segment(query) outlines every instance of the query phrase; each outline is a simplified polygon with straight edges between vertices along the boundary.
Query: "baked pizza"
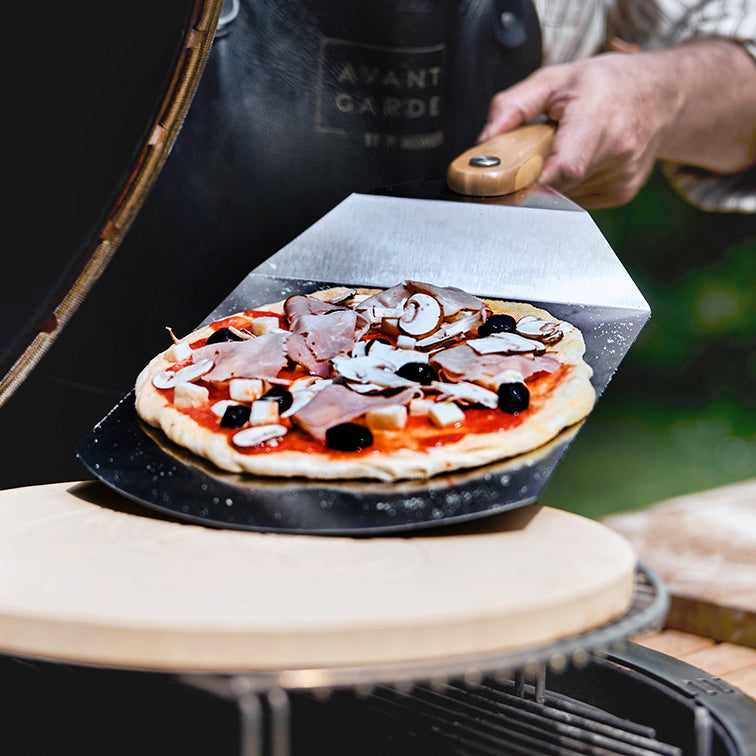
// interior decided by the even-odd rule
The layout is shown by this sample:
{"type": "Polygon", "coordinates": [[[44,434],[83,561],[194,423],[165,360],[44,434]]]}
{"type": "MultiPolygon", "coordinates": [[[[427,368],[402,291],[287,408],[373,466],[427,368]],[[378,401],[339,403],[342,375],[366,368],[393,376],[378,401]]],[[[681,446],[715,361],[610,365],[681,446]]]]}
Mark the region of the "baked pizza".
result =
{"type": "Polygon", "coordinates": [[[169,330],[173,343],[146,366],[135,383],[137,415],[178,444],[228,472],[319,479],[419,479],[503,460],[535,450],[587,415],[595,402],[591,367],[583,360],[585,345],[579,329],[528,303],[481,299],[459,289],[408,280],[384,290],[331,288],[227,316],[178,340],[169,330]]]}

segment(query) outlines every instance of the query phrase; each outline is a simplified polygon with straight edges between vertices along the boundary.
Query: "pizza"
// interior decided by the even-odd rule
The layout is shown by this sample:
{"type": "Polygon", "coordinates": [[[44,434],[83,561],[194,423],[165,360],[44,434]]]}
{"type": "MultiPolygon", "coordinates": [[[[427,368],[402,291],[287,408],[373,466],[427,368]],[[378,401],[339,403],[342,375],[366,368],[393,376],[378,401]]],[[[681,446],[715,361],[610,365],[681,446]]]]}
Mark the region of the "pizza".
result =
{"type": "Polygon", "coordinates": [[[461,289],[408,280],[386,289],[334,287],[256,307],[221,319],[178,339],[168,328],[172,343],[140,372],[135,385],[135,408],[142,421],[159,429],[172,441],[228,472],[265,476],[303,477],[313,479],[420,479],[506,460],[539,448],[590,413],[595,400],[583,337],[577,328],[528,303],[477,298],[461,289]]]}

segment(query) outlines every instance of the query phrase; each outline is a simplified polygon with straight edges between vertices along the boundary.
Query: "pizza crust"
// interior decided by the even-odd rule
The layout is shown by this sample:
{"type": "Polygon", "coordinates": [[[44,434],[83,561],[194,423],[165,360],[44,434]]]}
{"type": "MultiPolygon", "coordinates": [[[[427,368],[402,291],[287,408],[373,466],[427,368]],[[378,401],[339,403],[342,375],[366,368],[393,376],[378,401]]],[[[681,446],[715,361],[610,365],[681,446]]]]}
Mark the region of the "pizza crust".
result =
{"type": "MultiPolygon", "coordinates": [[[[168,357],[169,349],[155,357],[138,376],[135,389],[137,414],[147,423],[162,430],[172,441],[229,472],[265,476],[300,477],[315,479],[373,479],[384,481],[426,478],[443,473],[477,467],[535,450],[554,438],[563,430],[583,419],[591,410],[595,401],[595,392],[591,384],[592,369],[583,359],[586,344],[577,328],[571,328],[556,345],[549,346],[546,353],[558,359],[565,371],[542,406],[528,410],[529,414],[523,423],[505,431],[489,433],[468,432],[461,440],[422,450],[400,449],[394,451],[370,450],[357,454],[341,453],[308,453],[286,449],[262,454],[243,453],[234,448],[225,436],[199,424],[187,414],[174,407],[152,383],[153,377],[174,364],[168,357]]],[[[518,319],[530,315],[546,320],[557,321],[550,313],[526,303],[483,299],[493,313],[507,313],[518,319]]],[[[343,286],[309,294],[326,301],[348,291],[343,286]]],[[[191,343],[210,335],[213,329],[208,326],[190,334],[182,340],[191,343]]],[[[254,309],[283,313],[283,302],[258,306],[254,309]]],[[[358,293],[374,294],[376,289],[358,289],[358,293]]]]}

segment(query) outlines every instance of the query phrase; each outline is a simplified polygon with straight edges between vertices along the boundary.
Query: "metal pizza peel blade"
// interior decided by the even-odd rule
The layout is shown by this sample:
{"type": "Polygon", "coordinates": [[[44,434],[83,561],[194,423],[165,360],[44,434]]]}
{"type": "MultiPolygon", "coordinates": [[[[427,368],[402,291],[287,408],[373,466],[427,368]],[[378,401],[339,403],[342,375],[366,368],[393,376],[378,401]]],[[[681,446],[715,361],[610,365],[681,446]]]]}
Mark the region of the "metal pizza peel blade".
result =
{"type": "MultiPolygon", "coordinates": [[[[586,341],[586,360],[593,369],[592,381],[598,399],[649,317],[649,306],[588,213],[549,188],[527,189],[505,197],[481,199],[451,193],[444,179],[431,179],[367,194],[353,193],[293,241],[249,273],[205,319],[204,324],[233,313],[333,285],[386,288],[407,279],[460,288],[478,296],[530,302],[579,327],[586,341]]],[[[461,522],[535,503],[580,426],[568,429],[539,450],[494,465],[419,481],[393,483],[262,478],[227,474],[175,446],[136,418],[133,393],[126,395],[77,447],[77,456],[96,477],[133,500],[175,518],[226,528],[322,535],[381,535],[461,522]]]]}

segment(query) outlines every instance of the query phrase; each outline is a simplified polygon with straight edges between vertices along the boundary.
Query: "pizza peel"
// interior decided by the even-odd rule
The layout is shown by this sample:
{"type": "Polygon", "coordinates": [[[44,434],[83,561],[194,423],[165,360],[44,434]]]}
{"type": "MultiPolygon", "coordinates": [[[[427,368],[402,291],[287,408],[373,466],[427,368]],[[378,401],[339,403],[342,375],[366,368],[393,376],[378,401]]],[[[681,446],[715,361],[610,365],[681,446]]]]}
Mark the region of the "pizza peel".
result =
{"type": "MultiPolygon", "coordinates": [[[[448,177],[415,182],[370,193],[354,193],[273,256],[251,271],[200,325],[240,311],[335,285],[385,288],[407,279],[458,287],[480,297],[527,301],[580,328],[586,341],[586,360],[593,369],[592,381],[598,399],[651,313],[648,305],[588,213],[550,188],[531,186],[551,139],[547,133],[521,146],[514,160],[496,157],[511,153],[511,144],[487,143],[463,154],[464,166],[477,156],[486,157],[471,165],[481,176],[493,170],[497,175],[491,186],[455,183],[453,162],[448,177]]],[[[76,454],[94,476],[132,500],[182,520],[233,529],[320,535],[378,535],[461,522],[535,503],[579,428],[573,427],[534,452],[474,470],[438,476],[427,480],[390,483],[359,481],[330,482],[243,476],[224,472],[175,445],[137,419],[132,391],[77,445],[76,454]]]]}

